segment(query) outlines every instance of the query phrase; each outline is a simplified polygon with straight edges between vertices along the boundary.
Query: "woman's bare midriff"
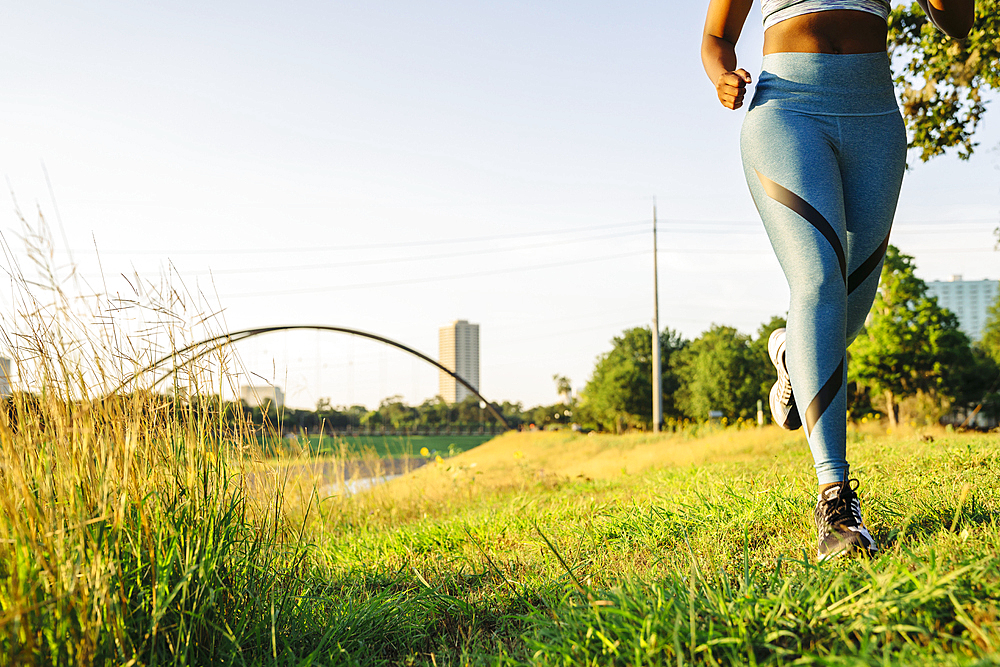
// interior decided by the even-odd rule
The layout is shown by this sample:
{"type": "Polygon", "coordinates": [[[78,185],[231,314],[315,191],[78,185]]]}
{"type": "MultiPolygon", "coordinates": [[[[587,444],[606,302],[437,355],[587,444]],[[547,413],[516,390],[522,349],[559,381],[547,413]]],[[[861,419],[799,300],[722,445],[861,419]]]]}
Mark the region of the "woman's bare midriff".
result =
{"type": "Polygon", "coordinates": [[[834,10],[807,14],[788,19],[772,26],[765,31],[763,54],[786,52],[845,54],[854,54],[884,52],[887,47],[887,26],[885,20],[874,14],[851,10],[834,10]]]}

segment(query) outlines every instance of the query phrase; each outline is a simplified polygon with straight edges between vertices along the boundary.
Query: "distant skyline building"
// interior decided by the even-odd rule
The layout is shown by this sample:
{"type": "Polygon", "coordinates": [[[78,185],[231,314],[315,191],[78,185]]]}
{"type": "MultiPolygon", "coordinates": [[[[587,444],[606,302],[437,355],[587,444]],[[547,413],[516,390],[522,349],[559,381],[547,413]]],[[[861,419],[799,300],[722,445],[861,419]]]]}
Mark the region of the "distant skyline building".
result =
{"type": "Polygon", "coordinates": [[[0,356],[0,397],[5,397],[10,396],[11,392],[10,374],[11,360],[0,356]]]}
{"type": "Polygon", "coordinates": [[[255,386],[243,385],[241,388],[241,400],[250,407],[259,407],[263,408],[270,404],[277,408],[283,407],[285,398],[281,388],[277,386],[266,385],[262,386],[255,386]]]}
{"type": "MultiPolygon", "coordinates": [[[[456,373],[470,384],[478,391],[480,387],[479,324],[471,324],[466,320],[456,320],[447,326],[439,328],[439,362],[456,373]]],[[[472,393],[447,373],[439,372],[439,394],[446,403],[450,404],[462,401],[472,393]]]]}
{"type": "Polygon", "coordinates": [[[1000,280],[963,281],[961,275],[956,274],[946,281],[932,281],[927,283],[929,294],[937,297],[939,305],[953,311],[958,317],[961,329],[974,341],[979,341],[986,323],[988,309],[995,303],[1000,292],[1000,280]]]}

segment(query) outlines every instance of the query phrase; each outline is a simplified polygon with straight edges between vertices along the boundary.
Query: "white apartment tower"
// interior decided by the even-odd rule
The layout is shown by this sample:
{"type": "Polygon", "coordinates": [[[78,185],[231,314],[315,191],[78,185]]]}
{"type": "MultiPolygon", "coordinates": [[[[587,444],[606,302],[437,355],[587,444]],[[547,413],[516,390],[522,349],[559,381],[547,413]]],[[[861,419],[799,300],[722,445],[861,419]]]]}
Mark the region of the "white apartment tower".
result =
{"type": "Polygon", "coordinates": [[[10,371],[11,373],[11,360],[0,356],[0,398],[10,396],[11,392],[10,371]]]}
{"type": "MultiPolygon", "coordinates": [[[[478,390],[480,386],[479,341],[479,324],[470,324],[467,320],[457,320],[448,325],[439,329],[439,362],[453,371],[478,390]]],[[[447,373],[439,372],[439,392],[444,401],[449,404],[462,401],[472,393],[447,373]]]]}
{"type": "Polygon", "coordinates": [[[270,385],[259,386],[241,385],[241,400],[250,407],[256,407],[265,408],[270,405],[276,408],[281,408],[284,404],[284,395],[281,387],[270,385]]]}
{"type": "Polygon", "coordinates": [[[995,303],[1000,292],[1000,282],[995,280],[963,281],[961,275],[954,275],[947,281],[933,281],[927,283],[929,294],[937,297],[939,305],[950,310],[958,316],[960,327],[973,341],[980,340],[986,322],[988,309],[995,303]]]}

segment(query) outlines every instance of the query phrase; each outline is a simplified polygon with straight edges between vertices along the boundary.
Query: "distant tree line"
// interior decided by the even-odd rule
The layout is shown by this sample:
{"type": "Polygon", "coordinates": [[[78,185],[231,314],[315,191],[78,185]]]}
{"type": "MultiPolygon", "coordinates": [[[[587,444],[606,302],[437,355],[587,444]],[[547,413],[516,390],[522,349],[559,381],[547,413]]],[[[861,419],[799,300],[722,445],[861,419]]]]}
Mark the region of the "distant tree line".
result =
{"type": "MultiPolygon", "coordinates": [[[[350,429],[409,431],[454,426],[486,426],[495,425],[497,420],[475,396],[470,396],[460,402],[447,403],[438,395],[416,406],[407,405],[398,394],[382,400],[377,408],[370,410],[364,406],[333,407],[328,399],[319,399],[314,412],[300,411],[286,414],[296,420],[299,427],[315,432],[320,430],[339,431],[350,429]]],[[[512,425],[519,425],[522,408],[520,403],[505,402],[491,404],[512,425]]]]}
{"type": "MultiPolygon", "coordinates": [[[[382,400],[376,408],[370,409],[362,405],[344,406],[333,406],[327,398],[320,398],[314,410],[285,407],[277,409],[272,405],[254,408],[242,403],[242,411],[248,422],[256,428],[279,425],[282,432],[319,433],[342,433],[346,432],[379,433],[383,431],[397,433],[431,432],[444,429],[455,430],[479,429],[498,430],[503,429],[493,415],[473,395],[459,402],[447,403],[439,396],[428,399],[416,406],[407,405],[399,394],[382,400]]],[[[506,418],[509,426],[514,429],[547,428],[570,425],[578,420],[574,412],[575,402],[546,405],[525,408],[521,402],[502,401],[491,405],[506,418]]],[[[556,376],[556,389],[568,395],[568,378],[556,376]]]]}
{"type": "MultiPolygon", "coordinates": [[[[889,246],[880,286],[867,326],[849,349],[848,404],[853,417],[875,414],[885,416],[893,426],[901,419],[935,422],[954,409],[969,412],[977,408],[990,417],[1000,416],[1000,300],[992,306],[982,339],[974,345],[959,327],[958,318],[929,295],[926,284],[914,275],[914,259],[889,246]]],[[[767,416],[768,393],[776,375],[767,354],[767,340],[773,330],[786,324],[782,317],[773,317],[751,337],[729,326],[715,325],[690,342],[668,328],[660,334],[665,423],[669,426],[708,419],[710,410],[721,412],[728,421],[755,418],[759,400],[767,416]]],[[[648,327],[635,327],[612,339],[612,350],[600,355],[574,414],[585,428],[608,430],[645,429],[652,427],[652,333],[648,327]]]]}
{"type": "MultiPolygon", "coordinates": [[[[241,400],[232,401],[210,394],[189,395],[179,400],[170,394],[144,390],[80,401],[77,407],[89,413],[99,409],[102,414],[114,414],[127,404],[131,404],[130,414],[144,414],[149,425],[165,420],[182,423],[222,425],[235,431],[244,430],[261,434],[378,433],[453,432],[500,431],[504,428],[476,397],[471,396],[460,402],[446,403],[439,395],[416,406],[407,405],[398,395],[383,399],[375,410],[362,405],[333,406],[328,398],[320,398],[313,410],[270,404],[251,406],[241,400]]],[[[571,405],[559,404],[525,409],[521,402],[492,403],[512,428],[544,427],[553,424],[569,424],[572,419],[571,405]]],[[[18,391],[0,402],[0,418],[13,428],[18,428],[18,421],[31,420],[41,429],[46,419],[41,397],[32,393],[18,391]]],[[[562,383],[563,389],[568,380],[560,377],[562,383]]]]}
{"type": "MultiPolygon", "coordinates": [[[[991,306],[981,339],[974,345],[960,328],[956,314],[940,306],[914,271],[913,258],[889,246],[876,298],[866,327],[848,350],[848,409],[853,419],[873,415],[886,418],[892,426],[902,421],[935,422],[952,412],[1000,417],[1000,298],[991,306]]],[[[95,399],[109,415],[116,401],[140,400],[150,420],[177,419],[229,424],[263,433],[360,433],[500,430],[495,418],[474,396],[449,405],[438,396],[411,407],[398,395],[383,399],[374,410],[361,405],[335,406],[321,398],[313,409],[254,407],[213,396],[192,396],[179,401],[166,394],[143,392],[95,399]]],[[[767,397],[775,376],[766,349],[771,332],[786,324],[783,317],[774,316],[751,336],[729,326],[715,324],[692,341],[667,328],[659,336],[662,363],[663,413],[667,428],[708,420],[710,411],[721,413],[727,422],[755,419],[759,401],[768,419],[767,397]]],[[[493,403],[512,428],[558,428],[573,425],[580,429],[614,431],[651,429],[652,423],[652,333],[648,327],[634,327],[613,338],[611,350],[599,355],[581,396],[570,398],[570,379],[554,375],[555,389],[565,402],[526,408],[520,402],[493,403]]],[[[37,395],[18,393],[0,405],[0,416],[16,429],[16,420],[46,420],[37,395]]]]}

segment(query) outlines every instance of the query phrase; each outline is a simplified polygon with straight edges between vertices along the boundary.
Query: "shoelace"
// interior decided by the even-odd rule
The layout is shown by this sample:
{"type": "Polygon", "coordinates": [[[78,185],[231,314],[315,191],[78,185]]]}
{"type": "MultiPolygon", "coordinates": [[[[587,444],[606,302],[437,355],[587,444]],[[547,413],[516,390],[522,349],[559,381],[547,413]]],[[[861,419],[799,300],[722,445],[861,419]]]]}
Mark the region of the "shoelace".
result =
{"type": "Polygon", "coordinates": [[[861,526],[860,504],[855,491],[859,484],[858,479],[851,479],[839,487],[839,492],[835,497],[829,499],[822,495],[816,510],[817,517],[822,520],[824,528],[829,528],[838,525],[861,526]]]}
{"type": "Polygon", "coordinates": [[[783,376],[780,375],[778,380],[780,397],[782,404],[786,405],[790,402],[792,394],[792,388],[790,382],[783,376]]]}
{"type": "MultiPolygon", "coordinates": [[[[789,377],[786,370],[784,373],[779,371],[778,378],[779,392],[782,404],[786,405],[790,402],[792,394],[792,388],[789,377]]],[[[784,354],[782,351],[781,360],[781,366],[784,367],[784,354]]]]}

